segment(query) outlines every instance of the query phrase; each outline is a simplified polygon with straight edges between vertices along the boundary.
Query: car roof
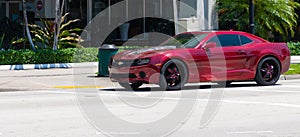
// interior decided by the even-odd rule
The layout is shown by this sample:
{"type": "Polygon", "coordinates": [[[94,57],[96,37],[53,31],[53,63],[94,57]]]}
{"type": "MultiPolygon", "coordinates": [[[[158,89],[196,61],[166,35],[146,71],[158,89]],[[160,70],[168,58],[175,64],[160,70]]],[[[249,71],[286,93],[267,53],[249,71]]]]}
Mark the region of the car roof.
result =
{"type": "Polygon", "coordinates": [[[220,35],[218,34],[237,34],[246,35],[259,40],[263,42],[268,42],[268,41],[255,35],[245,32],[239,31],[225,30],[222,30],[218,31],[200,31],[184,32],[179,34],[208,34],[212,33],[220,35]]]}
{"type": "Polygon", "coordinates": [[[250,33],[239,31],[233,31],[229,30],[231,31],[226,30],[223,30],[219,31],[198,31],[184,32],[180,34],[198,34],[209,33],[224,34],[248,34],[250,33]]]}

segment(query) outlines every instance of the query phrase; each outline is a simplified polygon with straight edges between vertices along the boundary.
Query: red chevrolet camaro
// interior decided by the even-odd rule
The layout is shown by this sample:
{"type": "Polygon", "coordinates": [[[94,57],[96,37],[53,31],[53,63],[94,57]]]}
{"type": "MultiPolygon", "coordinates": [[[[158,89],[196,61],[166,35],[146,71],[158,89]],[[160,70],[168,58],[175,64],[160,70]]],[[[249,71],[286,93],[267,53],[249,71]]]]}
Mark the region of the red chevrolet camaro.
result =
{"type": "Polygon", "coordinates": [[[228,85],[232,82],[239,81],[255,81],[259,85],[274,85],[278,80],[281,74],[289,70],[290,62],[290,51],[285,43],[273,43],[248,33],[236,31],[213,31],[209,32],[188,32],[179,34],[162,43],[161,46],[124,52],[119,53],[113,57],[110,67],[110,76],[113,81],[118,82],[121,86],[135,90],[139,88],[143,84],[159,84],[163,90],[177,90],[182,88],[185,83],[212,82],[222,83],[228,85]]]}

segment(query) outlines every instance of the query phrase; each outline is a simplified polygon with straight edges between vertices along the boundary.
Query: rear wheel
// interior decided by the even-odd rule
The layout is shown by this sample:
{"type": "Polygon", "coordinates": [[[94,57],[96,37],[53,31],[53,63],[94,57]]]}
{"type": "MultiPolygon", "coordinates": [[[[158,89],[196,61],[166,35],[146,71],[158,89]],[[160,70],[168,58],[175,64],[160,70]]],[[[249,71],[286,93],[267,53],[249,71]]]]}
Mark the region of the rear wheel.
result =
{"type": "Polygon", "coordinates": [[[257,84],[265,86],[272,85],[276,84],[276,83],[279,79],[281,71],[280,65],[278,61],[273,57],[268,57],[263,59],[259,62],[259,63],[257,67],[256,76],[255,75],[255,80],[257,84]]]}
{"type": "Polygon", "coordinates": [[[160,83],[159,83],[162,90],[180,90],[184,85],[187,82],[188,76],[187,68],[183,62],[179,60],[173,59],[174,60],[169,60],[169,61],[165,63],[161,70],[160,83]]]}
{"type": "Polygon", "coordinates": [[[128,90],[138,90],[139,88],[143,83],[123,83],[119,82],[119,84],[123,87],[128,90]]]}

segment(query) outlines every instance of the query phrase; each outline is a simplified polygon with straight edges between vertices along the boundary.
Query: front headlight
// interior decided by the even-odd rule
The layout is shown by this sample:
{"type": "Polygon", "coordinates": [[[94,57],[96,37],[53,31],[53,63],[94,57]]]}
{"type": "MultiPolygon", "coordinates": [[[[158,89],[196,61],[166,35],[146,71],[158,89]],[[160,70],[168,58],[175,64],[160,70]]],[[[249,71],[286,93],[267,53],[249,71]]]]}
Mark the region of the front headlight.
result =
{"type": "Polygon", "coordinates": [[[142,59],[137,59],[134,61],[134,65],[140,66],[141,65],[145,65],[150,63],[150,58],[144,58],[142,59]]]}

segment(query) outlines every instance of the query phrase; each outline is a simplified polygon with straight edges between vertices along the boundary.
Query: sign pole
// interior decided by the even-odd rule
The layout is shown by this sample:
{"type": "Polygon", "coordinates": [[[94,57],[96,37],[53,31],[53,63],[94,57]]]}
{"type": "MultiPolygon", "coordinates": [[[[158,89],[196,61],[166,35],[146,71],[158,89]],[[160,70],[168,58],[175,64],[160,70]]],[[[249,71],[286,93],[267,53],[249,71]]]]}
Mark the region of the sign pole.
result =
{"type": "Polygon", "coordinates": [[[253,1],[255,0],[249,0],[249,19],[250,29],[250,33],[255,34],[255,29],[254,14],[254,2],[253,1]]]}

